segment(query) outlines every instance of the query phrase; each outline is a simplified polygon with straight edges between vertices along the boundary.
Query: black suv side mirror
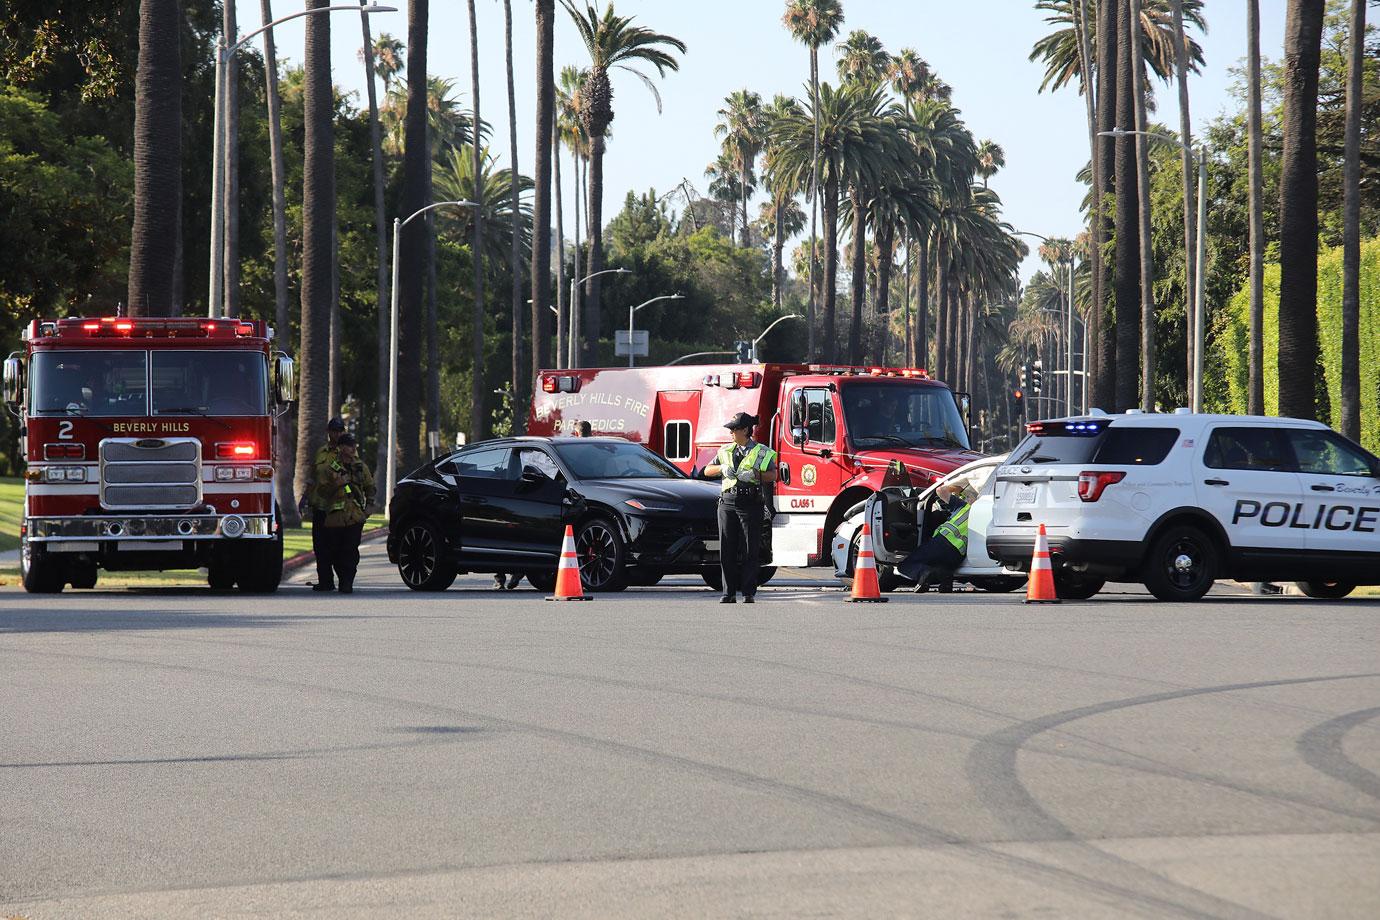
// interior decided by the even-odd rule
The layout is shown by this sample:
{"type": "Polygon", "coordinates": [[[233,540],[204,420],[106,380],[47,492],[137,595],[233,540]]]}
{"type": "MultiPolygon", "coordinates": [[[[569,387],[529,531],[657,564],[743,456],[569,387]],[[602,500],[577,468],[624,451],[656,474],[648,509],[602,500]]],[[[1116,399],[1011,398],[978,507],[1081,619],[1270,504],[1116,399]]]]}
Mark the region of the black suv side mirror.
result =
{"type": "Polygon", "coordinates": [[[549,480],[548,476],[536,467],[530,466],[524,466],[521,474],[520,481],[523,486],[527,488],[534,488],[549,480]]]}

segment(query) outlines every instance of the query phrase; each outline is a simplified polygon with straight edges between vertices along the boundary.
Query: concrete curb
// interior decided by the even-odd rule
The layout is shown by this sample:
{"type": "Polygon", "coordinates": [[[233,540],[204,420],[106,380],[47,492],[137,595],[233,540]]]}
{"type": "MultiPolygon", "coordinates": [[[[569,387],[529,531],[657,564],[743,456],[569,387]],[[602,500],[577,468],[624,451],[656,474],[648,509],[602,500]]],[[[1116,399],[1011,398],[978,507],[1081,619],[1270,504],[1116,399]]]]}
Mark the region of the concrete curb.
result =
{"type": "MultiPolygon", "coordinates": [[[[283,567],[284,577],[313,563],[316,555],[311,551],[307,551],[284,560],[283,567]]],[[[381,537],[386,537],[388,533],[388,526],[382,526],[362,533],[361,543],[373,542],[381,537]]]]}

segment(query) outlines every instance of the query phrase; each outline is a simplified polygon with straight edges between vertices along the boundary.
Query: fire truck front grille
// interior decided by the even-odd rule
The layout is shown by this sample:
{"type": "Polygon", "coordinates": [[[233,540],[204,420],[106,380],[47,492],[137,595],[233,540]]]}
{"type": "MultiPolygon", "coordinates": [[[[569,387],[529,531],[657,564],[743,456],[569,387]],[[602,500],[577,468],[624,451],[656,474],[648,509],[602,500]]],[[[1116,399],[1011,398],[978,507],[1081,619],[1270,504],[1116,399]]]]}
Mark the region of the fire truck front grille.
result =
{"type": "Polygon", "coordinates": [[[101,443],[101,504],[109,509],[187,510],[201,502],[200,443],[197,439],[146,439],[107,439],[101,443]]]}

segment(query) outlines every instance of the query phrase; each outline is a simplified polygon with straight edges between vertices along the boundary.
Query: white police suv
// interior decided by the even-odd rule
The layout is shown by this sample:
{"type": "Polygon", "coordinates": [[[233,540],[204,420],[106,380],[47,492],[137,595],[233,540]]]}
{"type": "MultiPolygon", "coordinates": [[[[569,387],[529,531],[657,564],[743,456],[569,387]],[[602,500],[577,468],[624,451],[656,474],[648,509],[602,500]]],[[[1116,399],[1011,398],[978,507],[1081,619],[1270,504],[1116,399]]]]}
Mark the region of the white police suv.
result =
{"type": "Polygon", "coordinates": [[[1038,525],[1045,524],[1060,597],[1090,598],[1107,581],[1141,582],[1161,600],[1191,601],[1203,597],[1217,578],[1272,582],[1295,581],[1309,597],[1341,598],[1360,584],[1380,584],[1380,459],[1318,422],[1281,418],[1198,414],[1179,409],[1173,414],[1096,415],[1030,423],[1027,436],[995,472],[993,520],[986,537],[986,550],[1006,567],[1028,570],[1038,525]]]}

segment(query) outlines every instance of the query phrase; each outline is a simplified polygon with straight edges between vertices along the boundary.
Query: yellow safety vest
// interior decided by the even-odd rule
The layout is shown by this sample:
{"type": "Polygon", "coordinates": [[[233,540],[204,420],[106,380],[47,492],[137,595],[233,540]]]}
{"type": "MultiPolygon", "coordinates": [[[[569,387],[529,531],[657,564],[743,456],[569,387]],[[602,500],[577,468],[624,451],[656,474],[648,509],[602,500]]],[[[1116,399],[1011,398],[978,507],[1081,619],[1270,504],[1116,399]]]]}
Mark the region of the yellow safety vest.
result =
{"type": "MultiPolygon", "coordinates": [[[[768,470],[777,457],[776,452],[756,442],[750,442],[740,468],[750,470],[755,474],[756,481],[760,484],[760,474],[768,470]]],[[[737,445],[730,443],[720,448],[715,463],[722,468],[721,492],[727,494],[737,486],[738,482],[736,476],[738,469],[733,466],[733,452],[737,445]]]]}
{"type": "Polygon", "coordinates": [[[964,504],[959,510],[955,512],[943,523],[936,528],[934,535],[945,538],[959,553],[966,553],[968,538],[968,516],[970,505],[964,504]]]}

